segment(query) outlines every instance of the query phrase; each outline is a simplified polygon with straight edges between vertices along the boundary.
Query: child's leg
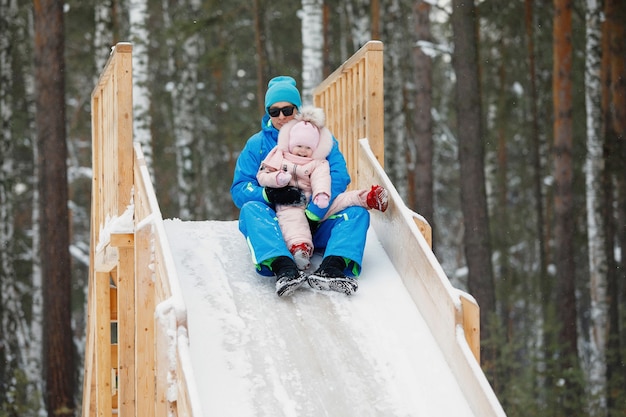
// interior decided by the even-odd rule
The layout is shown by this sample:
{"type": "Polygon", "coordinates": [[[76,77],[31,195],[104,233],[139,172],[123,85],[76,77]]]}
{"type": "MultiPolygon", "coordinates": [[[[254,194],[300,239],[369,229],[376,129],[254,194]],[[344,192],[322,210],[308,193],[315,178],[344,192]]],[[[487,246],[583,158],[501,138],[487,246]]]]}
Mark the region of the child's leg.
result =
{"type": "Polygon", "coordinates": [[[387,209],[388,203],[388,193],[386,189],[375,184],[370,190],[364,189],[347,191],[338,195],[329,209],[323,220],[324,220],[348,207],[355,206],[362,207],[368,209],[376,209],[383,212],[387,209]]]}
{"type": "Polygon", "coordinates": [[[296,263],[301,270],[306,269],[310,266],[310,257],[313,251],[313,245],[311,233],[308,221],[306,218],[303,207],[292,207],[282,206],[277,208],[277,216],[284,240],[296,263]]]}

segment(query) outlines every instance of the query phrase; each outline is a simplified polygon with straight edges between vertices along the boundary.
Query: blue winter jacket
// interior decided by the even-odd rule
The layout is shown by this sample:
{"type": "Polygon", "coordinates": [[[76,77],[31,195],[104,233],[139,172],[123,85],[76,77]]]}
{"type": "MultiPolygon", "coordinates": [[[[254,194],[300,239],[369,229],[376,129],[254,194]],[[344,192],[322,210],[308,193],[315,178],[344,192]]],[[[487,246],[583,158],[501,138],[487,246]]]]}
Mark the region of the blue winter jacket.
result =
{"type": "MultiPolygon", "coordinates": [[[[256,201],[267,203],[263,196],[263,187],[258,184],[256,176],[261,163],[267,155],[277,144],[279,130],[272,125],[269,117],[266,113],[262,120],[262,130],[250,137],[238,158],[234,172],[233,182],[230,189],[233,201],[238,208],[242,207],[245,202],[256,201]]],[[[344,157],[339,149],[337,140],[333,137],[334,146],[327,158],[329,162],[331,178],[331,204],[335,197],[345,191],[350,182],[350,178],[344,157]]],[[[310,201],[306,209],[318,219],[323,218],[329,208],[321,209],[310,201]]]]}

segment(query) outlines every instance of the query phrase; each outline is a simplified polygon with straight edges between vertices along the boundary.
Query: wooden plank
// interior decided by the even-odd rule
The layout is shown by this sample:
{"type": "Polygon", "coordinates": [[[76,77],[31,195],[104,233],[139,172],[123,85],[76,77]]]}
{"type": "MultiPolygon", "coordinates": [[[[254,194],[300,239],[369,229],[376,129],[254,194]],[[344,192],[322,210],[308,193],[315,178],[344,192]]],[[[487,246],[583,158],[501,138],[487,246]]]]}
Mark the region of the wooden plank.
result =
{"type": "Polygon", "coordinates": [[[118,308],[117,293],[117,289],[115,286],[111,286],[110,289],[110,307],[111,305],[110,314],[110,320],[113,321],[117,321],[118,319],[118,308]]]}
{"type": "Polygon", "coordinates": [[[414,221],[422,235],[425,239],[429,246],[432,250],[432,229],[430,225],[425,218],[417,213],[412,212],[412,216],[414,221]]]}
{"type": "Polygon", "coordinates": [[[96,309],[95,313],[96,331],[95,343],[96,367],[96,400],[95,409],[98,417],[112,416],[111,375],[111,348],[110,315],[110,274],[107,272],[96,272],[95,281],[95,305],[96,309]]]}
{"type": "MultiPolygon", "coordinates": [[[[93,295],[95,287],[90,278],[88,292],[86,341],[83,388],[82,417],[91,417],[95,416],[96,410],[96,395],[95,390],[96,386],[95,375],[95,363],[96,359],[95,338],[95,329],[93,328],[95,324],[95,300],[93,295]]],[[[90,273],[90,277],[94,277],[93,273],[90,273]]]]}
{"type": "Polygon", "coordinates": [[[157,407],[155,417],[166,417],[170,416],[173,409],[172,404],[169,404],[167,397],[168,385],[166,381],[175,375],[168,375],[170,370],[170,364],[171,346],[175,344],[176,326],[176,319],[172,310],[161,313],[160,317],[155,317],[155,355],[156,377],[158,382],[156,388],[156,399],[157,407]]]}
{"type": "Polygon", "coordinates": [[[118,344],[111,344],[111,362],[113,367],[111,372],[112,384],[112,410],[117,410],[117,414],[119,415],[119,403],[118,368],[118,344]]]}
{"type": "Polygon", "coordinates": [[[135,294],[136,347],[135,359],[136,373],[135,384],[136,399],[135,416],[143,415],[150,416],[155,415],[156,398],[155,385],[155,348],[154,319],[155,303],[154,296],[153,263],[151,246],[153,237],[151,231],[151,225],[147,223],[146,227],[136,229],[135,242],[135,277],[136,281],[135,294]]]}
{"type": "Polygon", "coordinates": [[[379,164],[384,168],[384,116],[384,90],[383,67],[384,58],[381,44],[379,49],[369,48],[367,51],[367,66],[365,75],[367,87],[367,101],[366,105],[367,129],[365,137],[369,140],[370,146],[379,164]]]}
{"type": "MultiPolygon", "coordinates": [[[[119,350],[118,373],[119,397],[119,416],[124,417],[135,416],[135,344],[135,278],[134,245],[119,248],[118,285],[117,295],[118,313],[118,342],[119,350]]],[[[134,243],[134,237],[130,240],[134,243]]]]}
{"type": "Polygon", "coordinates": [[[467,342],[477,362],[480,364],[480,310],[477,302],[472,296],[464,292],[460,292],[460,296],[463,313],[463,326],[467,342]]]}
{"type": "Polygon", "coordinates": [[[177,371],[178,379],[177,383],[178,387],[178,397],[176,403],[176,416],[192,416],[192,409],[191,402],[189,394],[189,388],[186,381],[185,375],[185,371],[182,364],[180,354],[180,348],[177,355],[177,371]]]}
{"type": "Polygon", "coordinates": [[[133,247],[134,243],[134,233],[111,233],[110,240],[110,246],[117,247],[133,247]]]}
{"type": "Polygon", "coordinates": [[[118,205],[116,215],[121,216],[131,200],[131,192],[133,184],[133,165],[134,161],[133,144],[133,113],[132,90],[132,56],[130,52],[125,53],[123,49],[119,55],[118,62],[116,66],[115,77],[116,83],[115,87],[116,103],[117,127],[116,134],[117,140],[116,149],[118,153],[116,172],[118,176],[117,189],[117,199],[118,205]]]}
{"type": "Polygon", "coordinates": [[[94,268],[96,272],[109,272],[117,267],[118,259],[118,253],[117,249],[109,246],[110,245],[106,245],[101,249],[95,253],[94,268]]]}

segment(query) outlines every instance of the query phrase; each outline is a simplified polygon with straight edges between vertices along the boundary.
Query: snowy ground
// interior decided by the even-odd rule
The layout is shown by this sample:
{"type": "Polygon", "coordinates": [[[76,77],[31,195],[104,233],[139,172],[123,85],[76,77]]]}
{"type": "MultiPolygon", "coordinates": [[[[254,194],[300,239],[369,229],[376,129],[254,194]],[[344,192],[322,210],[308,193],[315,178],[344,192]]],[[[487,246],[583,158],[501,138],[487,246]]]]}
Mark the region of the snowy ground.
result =
{"type": "Polygon", "coordinates": [[[359,289],[353,297],[304,289],[285,299],[275,296],[274,279],[257,275],[253,269],[246,244],[235,222],[185,222],[166,219],[165,224],[188,311],[189,336],[193,367],[205,416],[235,417],[258,416],[276,417],[333,416],[340,417],[363,416],[472,416],[470,408],[427,326],[381,246],[374,231],[370,228],[359,289]]]}

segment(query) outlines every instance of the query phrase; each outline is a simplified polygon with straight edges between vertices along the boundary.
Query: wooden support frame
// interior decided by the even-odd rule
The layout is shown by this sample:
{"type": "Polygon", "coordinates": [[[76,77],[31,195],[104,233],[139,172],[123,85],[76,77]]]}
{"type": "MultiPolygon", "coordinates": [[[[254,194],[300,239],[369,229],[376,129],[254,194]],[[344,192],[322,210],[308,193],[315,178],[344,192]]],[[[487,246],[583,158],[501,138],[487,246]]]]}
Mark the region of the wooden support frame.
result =
{"type": "MultiPolygon", "coordinates": [[[[83,416],[135,416],[139,415],[200,417],[202,413],[191,369],[186,323],[186,312],[159,208],[140,147],[132,144],[132,45],[120,42],[115,48],[92,95],[93,178],[87,339],[83,396],[83,416]],[[132,214],[132,225],[128,231],[110,230],[111,222],[128,214],[132,214]],[[114,336],[111,323],[116,323],[114,336]]],[[[400,272],[406,287],[431,329],[477,416],[499,416],[503,413],[479,366],[479,335],[478,306],[471,296],[451,287],[430,249],[431,237],[430,225],[419,215],[406,209],[383,169],[384,162],[382,42],[369,42],[314,91],[314,103],[326,109],[328,126],[338,137],[355,186],[362,187],[376,182],[388,188],[393,196],[387,213],[372,212],[372,223],[393,263],[400,272]],[[385,238],[392,233],[380,233],[380,227],[393,231],[395,242],[385,238]],[[405,247],[399,249],[397,236],[405,247]],[[413,256],[406,256],[408,247],[413,256]]]]}
{"type": "Polygon", "coordinates": [[[157,201],[140,147],[132,142],[132,45],[120,42],[115,47],[92,94],[92,135],[93,165],[90,267],[87,338],[82,416],[201,416],[200,402],[194,386],[186,328],[186,312],[157,201]],[[159,306],[169,312],[157,316],[159,306]],[[157,378],[165,370],[166,378],[157,378]],[[163,320],[170,326],[163,330],[163,320]]]}

